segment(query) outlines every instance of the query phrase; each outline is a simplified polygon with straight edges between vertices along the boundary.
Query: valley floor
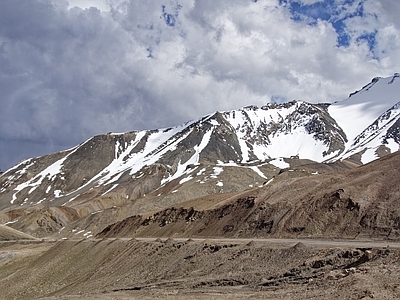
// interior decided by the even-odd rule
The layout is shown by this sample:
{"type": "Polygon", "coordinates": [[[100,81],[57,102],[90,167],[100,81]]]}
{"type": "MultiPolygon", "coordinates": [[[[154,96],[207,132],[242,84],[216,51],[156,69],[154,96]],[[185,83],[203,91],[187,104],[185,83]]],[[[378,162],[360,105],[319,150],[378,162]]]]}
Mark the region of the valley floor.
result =
{"type": "Polygon", "coordinates": [[[18,241],[0,242],[0,299],[188,299],[371,299],[400,299],[400,243],[388,241],[364,241],[294,240],[265,239],[261,240],[207,239],[87,239],[83,240],[41,241],[18,241]]]}

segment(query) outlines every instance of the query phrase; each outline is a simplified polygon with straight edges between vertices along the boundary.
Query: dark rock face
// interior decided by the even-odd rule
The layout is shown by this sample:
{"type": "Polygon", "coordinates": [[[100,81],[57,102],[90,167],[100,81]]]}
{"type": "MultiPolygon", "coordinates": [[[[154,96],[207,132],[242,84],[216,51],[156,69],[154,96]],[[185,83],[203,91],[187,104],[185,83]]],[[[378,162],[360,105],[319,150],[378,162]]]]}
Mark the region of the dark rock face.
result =
{"type": "Polygon", "coordinates": [[[385,136],[385,141],[387,144],[387,140],[391,138],[392,139],[397,143],[400,144],[400,119],[397,119],[393,124],[388,130],[388,133],[386,137],[385,136]]]}

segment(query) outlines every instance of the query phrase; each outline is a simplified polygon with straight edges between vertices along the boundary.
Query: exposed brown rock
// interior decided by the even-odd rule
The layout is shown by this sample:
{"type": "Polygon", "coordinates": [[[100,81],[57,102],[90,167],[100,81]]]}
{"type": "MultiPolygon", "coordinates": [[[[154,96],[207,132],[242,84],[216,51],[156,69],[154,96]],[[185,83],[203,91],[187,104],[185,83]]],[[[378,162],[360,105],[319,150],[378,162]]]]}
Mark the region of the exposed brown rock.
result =
{"type": "Polygon", "coordinates": [[[396,171],[400,168],[400,153],[396,153],[378,161],[346,172],[285,180],[273,184],[249,191],[245,197],[231,198],[230,202],[216,208],[203,210],[197,210],[193,208],[180,208],[172,207],[146,217],[132,217],[121,222],[107,227],[97,236],[190,236],[197,237],[218,236],[231,237],[324,237],[347,238],[363,237],[386,238],[400,238],[400,208],[397,203],[400,195],[400,182],[396,171]]]}

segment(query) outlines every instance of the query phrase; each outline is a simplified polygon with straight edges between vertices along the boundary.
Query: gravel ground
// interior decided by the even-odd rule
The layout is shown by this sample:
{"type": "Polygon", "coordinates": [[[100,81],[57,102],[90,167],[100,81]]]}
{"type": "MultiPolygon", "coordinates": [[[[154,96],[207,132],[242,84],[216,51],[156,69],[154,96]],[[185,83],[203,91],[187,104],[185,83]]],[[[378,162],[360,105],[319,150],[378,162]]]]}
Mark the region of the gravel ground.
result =
{"type": "Polygon", "coordinates": [[[170,299],[339,299],[396,299],[400,298],[400,249],[393,246],[383,247],[381,243],[369,244],[336,244],[299,242],[270,243],[266,241],[230,240],[159,240],[107,239],[103,240],[73,240],[50,242],[16,242],[0,243],[0,273],[1,299],[170,299]]]}

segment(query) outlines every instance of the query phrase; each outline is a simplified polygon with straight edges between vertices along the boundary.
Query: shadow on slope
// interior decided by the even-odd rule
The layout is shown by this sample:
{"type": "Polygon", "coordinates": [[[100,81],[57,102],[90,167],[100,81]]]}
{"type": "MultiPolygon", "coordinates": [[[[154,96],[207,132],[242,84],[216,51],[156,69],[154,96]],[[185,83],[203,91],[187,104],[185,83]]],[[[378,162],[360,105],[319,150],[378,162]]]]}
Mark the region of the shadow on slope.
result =
{"type": "Polygon", "coordinates": [[[165,209],[149,216],[136,215],[106,227],[97,237],[172,236],[215,237],[327,237],[348,238],[365,237],[398,239],[400,235],[400,206],[398,202],[400,195],[400,184],[398,173],[400,166],[400,151],[366,165],[347,171],[336,174],[326,174],[281,180],[277,180],[263,187],[250,190],[236,197],[231,197],[221,205],[210,209],[201,210],[182,205],[165,209]]]}

